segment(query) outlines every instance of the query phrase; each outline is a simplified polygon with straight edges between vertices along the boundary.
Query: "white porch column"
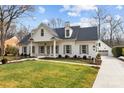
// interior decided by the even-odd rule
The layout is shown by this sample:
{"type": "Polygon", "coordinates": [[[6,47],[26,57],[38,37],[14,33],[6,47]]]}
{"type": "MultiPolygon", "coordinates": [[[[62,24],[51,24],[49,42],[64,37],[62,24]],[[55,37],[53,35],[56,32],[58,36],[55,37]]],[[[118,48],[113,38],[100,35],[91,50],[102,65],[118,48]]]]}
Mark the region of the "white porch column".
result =
{"type": "Polygon", "coordinates": [[[31,40],[30,49],[30,55],[32,58],[32,42],[31,40]]]}
{"type": "Polygon", "coordinates": [[[56,55],[56,40],[54,40],[53,45],[53,56],[55,59],[56,55]]]}

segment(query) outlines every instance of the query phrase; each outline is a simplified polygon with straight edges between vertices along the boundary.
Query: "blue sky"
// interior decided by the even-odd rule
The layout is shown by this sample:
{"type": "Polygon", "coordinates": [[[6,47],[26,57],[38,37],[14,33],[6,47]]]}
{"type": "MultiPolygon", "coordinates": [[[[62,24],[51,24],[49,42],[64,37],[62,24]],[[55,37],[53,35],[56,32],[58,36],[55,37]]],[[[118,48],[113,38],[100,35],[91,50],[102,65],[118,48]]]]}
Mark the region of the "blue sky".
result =
{"type": "Polygon", "coordinates": [[[113,5],[109,6],[111,5],[103,5],[99,6],[95,5],[86,6],[82,5],[83,6],[73,5],[64,6],[62,5],[45,5],[39,6],[41,5],[35,5],[37,6],[33,6],[35,7],[35,10],[32,14],[31,12],[32,16],[32,17],[25,18],[19,21],[21,23],[26,26],[30,25],[30,28],[33,29],[37,27],[41,22],[48,22],[50,19],[55,18],[59,18],[65,21],[70,21],[71,24],[76,25],[81,24],[79,25],[88,26],[91,20],[92,21],[93,21],[92,18],[93,17],[95,13],[94,11],[97,10],[98,7],[100,7],[104,9],[104,12],[105,10],[107,14],[110,14],[117,18],[122,18],[123,20],[124,12],[124,8],[123,6],[113,5]]]}

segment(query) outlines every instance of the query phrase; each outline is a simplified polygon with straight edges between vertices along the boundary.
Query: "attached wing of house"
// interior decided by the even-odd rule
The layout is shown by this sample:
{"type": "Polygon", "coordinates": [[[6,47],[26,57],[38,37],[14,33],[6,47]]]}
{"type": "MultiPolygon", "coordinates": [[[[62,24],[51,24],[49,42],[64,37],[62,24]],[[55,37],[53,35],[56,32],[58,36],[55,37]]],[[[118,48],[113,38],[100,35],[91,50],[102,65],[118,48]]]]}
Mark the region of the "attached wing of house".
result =
{"type": "Polygon", "coordinates": [[[39,56],[52,57],[56,57],[61,55],[63,57],[68,56],[72,57],[74,56],[81,57],[85,56],[90,57],[95,57],[98,52],[97,48],[98,42],[97,27],[88,27],[82,28],[79,26],[70,26],[70,24],[68,23],[65,24],[65,27],[61,28],[52,29],[46,25],[42,23],[36,29],[31,32],[33,33],[31,33],[22,39],[20,43],[19,53],[22,54],[30,54],[32,56],[41,57],[39,56]]]}

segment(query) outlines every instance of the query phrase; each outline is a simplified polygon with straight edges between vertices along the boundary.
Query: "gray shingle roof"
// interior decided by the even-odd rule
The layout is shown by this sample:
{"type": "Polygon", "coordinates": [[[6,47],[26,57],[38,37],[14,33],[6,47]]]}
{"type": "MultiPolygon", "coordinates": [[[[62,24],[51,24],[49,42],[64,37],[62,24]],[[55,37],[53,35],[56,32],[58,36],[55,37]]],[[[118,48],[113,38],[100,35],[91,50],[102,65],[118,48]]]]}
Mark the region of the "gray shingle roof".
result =
{"type": "MultiPolygon", "coordinates": [[[[69,38],[68,39],[75,39],[79,41],[93,40],[98,40],[97,29],[97,27],[90,27],[80,28],[80,26],[73,26],[71,27],[73,30],[73,32],[71,37],[69,38]]],[[[64,29],[65,28],[56,28],[58,29],[54,29],[58,35],[60,37],[58,38],[65,39],[66,39],[68,38],[65,38],[65,34],[63,33],[65,32],[64,29]]]]}
{"type": "Polygon", "coordinates": [[[29,42],[30,36],[31,38],[31,33],[30,33],[24,37],[19,43],[24,44],[28,44],[29,42]]]}
{"type": "MultiPolygon", "coordinates": [[[[57,33],[58,37],[58,38],[63,39],[74,39],[78,41],[83,41],[94,40],[98,40],[97,27],[90,27],[80,28],[80,26],[71,26],[71,27],[73,30],[72,36],[69,38],[65,38],[65,33],[63,32],[65,32],[64,28],[57,28],[53,30],[57,33]]],[[[31,36],[31,34],[29,34],[23,38],[20,42],[20,43],[24,44],[28,44],[29,43],[29,39],[31,36]]]]}
{"type": "Polygon", "coordinates": [[[98,40],[97,27],[89,27],[85,28],[80,28],[79,33],[78,31],[77,39],[78,41],[82,41],[83,39],[83,41],[90,40],[98,40]]]}

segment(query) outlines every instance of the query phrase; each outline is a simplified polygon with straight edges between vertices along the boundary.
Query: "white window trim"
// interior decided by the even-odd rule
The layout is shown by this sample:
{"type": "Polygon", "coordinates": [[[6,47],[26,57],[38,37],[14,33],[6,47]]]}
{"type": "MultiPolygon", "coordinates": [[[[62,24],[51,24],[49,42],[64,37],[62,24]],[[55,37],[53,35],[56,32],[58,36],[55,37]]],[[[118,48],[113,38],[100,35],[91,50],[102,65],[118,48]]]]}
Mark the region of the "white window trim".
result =
{"type": "Polygon", "coordinates": [[[65,29],[65,38],[70,38],[73,32],[73,29],[68,27],[66,28],[65,29]],[[66,31],[69,30],[69,36],[67,36],[66,31]]]}
{"type": "Polygon", "coordinates": [[[80,54],[89,54],[89,46],[87,45],[81,45],[79,46],[80,54]],[[82,46],[86,46],[86,50],[85,48],[86,53],[84,53],[82,48],[84,47],[82,46]]]}
{"type": "Polygon", "coordinates": [[[65,45],[63,46],[64,54],[72,54],[72,45],[65,45]],[[70,53],[67,53],[67,48],[66,50],[67,47],[65,46],[71,46],[69,47],[70,49],[69,48],[70,53]]]}

